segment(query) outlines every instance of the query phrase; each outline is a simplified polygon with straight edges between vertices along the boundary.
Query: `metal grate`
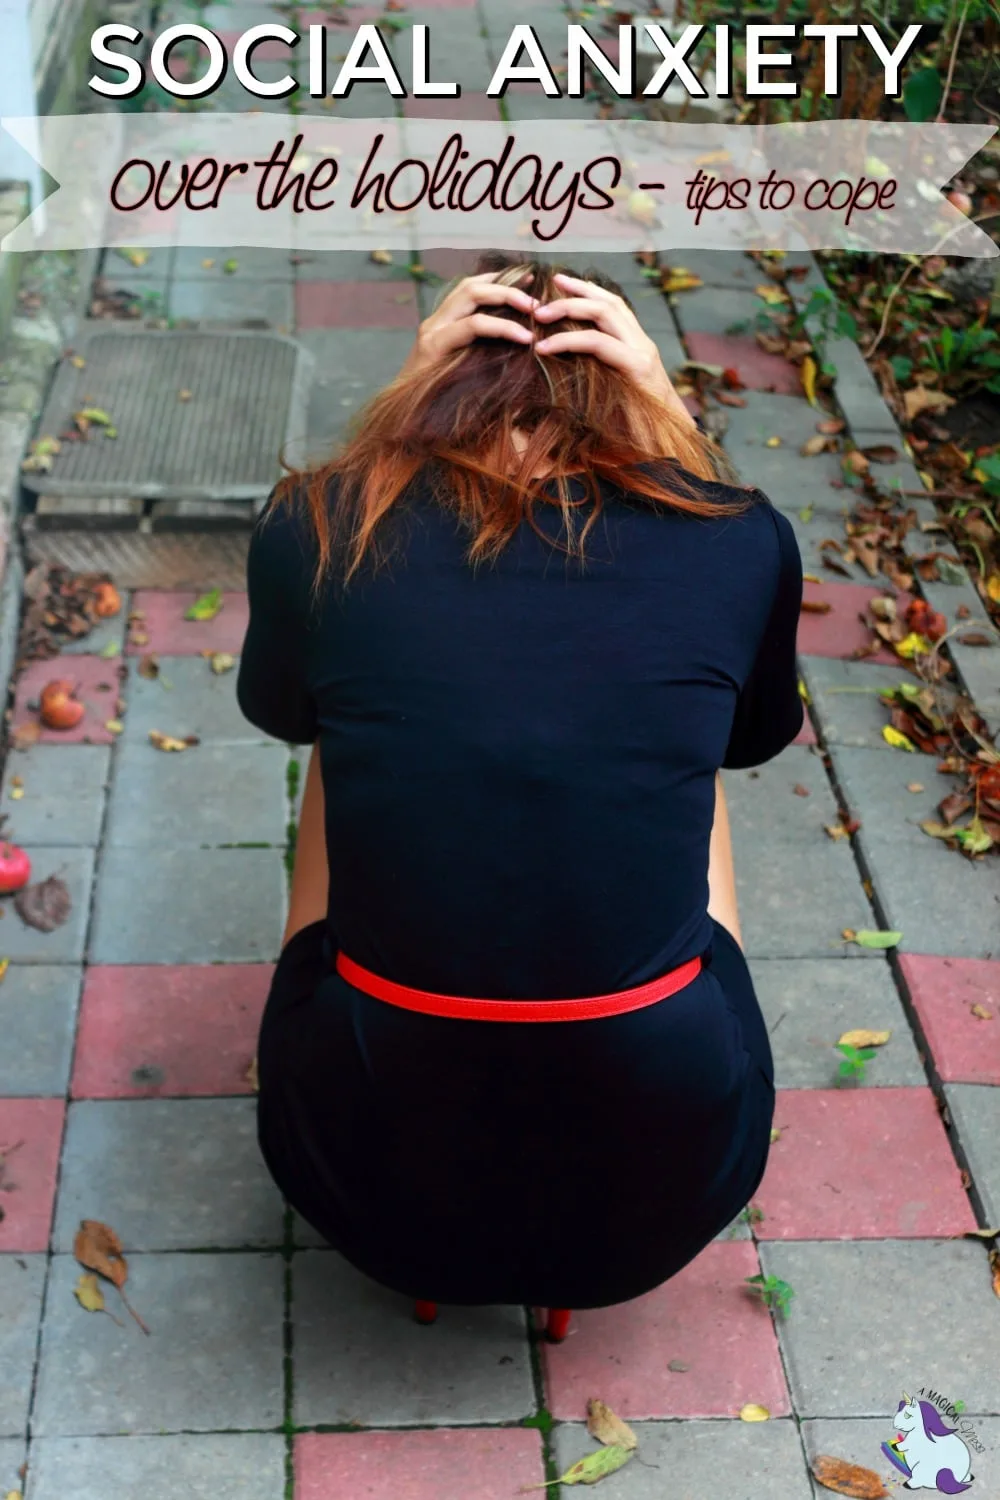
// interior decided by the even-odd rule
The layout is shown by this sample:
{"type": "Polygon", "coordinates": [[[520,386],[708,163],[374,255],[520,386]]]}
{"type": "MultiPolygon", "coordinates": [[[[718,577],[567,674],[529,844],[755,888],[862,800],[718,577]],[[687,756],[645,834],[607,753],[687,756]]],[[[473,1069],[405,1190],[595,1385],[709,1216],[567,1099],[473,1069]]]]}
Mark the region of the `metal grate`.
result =
{"type": "Polygon", "coordinates": [[[52,496],[96,496],[181,500],[245,500],[266,496],[279,474],[278,454],[304,430],[310,357],[294,340],[270,333],[90,328],[74,342],[83,367],[65,359],[59,367],[39,428],[42,434],[58,435],[73,427],[74,414],[89,406],[107,413],[118,435],[110,440],[100,428],[91,428],[87,441],[63,443],[49,473],[23,475],[27,488],[52,496]]]}
{"type": "Polygon", "coordinates": [[[197,532],[161,534],[109,532],[45,531],[25,537],[28,566],[41,562],[58,563],[75,572],[107,572],[121,589],[182,589],[203,591],[215,586],[229,591],[245,588],[248,535],[197,532]]]}

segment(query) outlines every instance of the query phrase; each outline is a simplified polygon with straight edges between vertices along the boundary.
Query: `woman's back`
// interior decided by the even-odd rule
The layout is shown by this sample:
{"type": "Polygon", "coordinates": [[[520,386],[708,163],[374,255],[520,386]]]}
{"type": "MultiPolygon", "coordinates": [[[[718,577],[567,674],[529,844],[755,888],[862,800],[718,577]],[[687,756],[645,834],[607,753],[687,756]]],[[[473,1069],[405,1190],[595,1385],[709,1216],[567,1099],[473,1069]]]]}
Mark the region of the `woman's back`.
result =
{"type": "MultiPolygon", "coordinates": [[[[388,563],[310,601],[315,551],[305,519],[286,508],[268,519],[255,536],[249,565],[253,613],[238,684],[247,717],[278,737],[303,742],[319,736],[325,794],[332,944],[387,979],[446,994],[555,998],[616,991],[649,981],[707,948],[713,930],[706,911],[708,852],[718,767],[762,762],[795,735],[801,716],[794,666],[794,633],[801,592],[801,568],[790,524],[762,497],[722,518],[693,516],[608,490],[581,566],[524,523],[495,562],[470,568],[467,537],[419,480],[387,525],[388,563]]],[[[738,492],[684,475],[687,483],[715,501],[738,492]]],[[[551,534],[559,511],[538,505],[536,523],[551,534]]]]}

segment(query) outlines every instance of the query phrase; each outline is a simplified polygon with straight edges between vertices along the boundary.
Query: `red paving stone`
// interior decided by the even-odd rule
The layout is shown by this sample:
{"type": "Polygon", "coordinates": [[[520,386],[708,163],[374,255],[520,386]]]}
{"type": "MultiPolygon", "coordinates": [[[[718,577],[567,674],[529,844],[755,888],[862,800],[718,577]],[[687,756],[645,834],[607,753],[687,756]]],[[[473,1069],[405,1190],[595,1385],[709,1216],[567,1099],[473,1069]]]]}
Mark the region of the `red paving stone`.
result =
{"type": "Polygon", "coordinates": [[[975,1228],[975,1220],[931,1090],[923,1087],[866,1089],[863,1085],[827,1090],[779,1090],[775,1121],[782,1134],[772,1147],[764,1180],[753,1202],[765,1215],[755,1231],[760,1239],[846,1239],[948,1237],[975,1228]]]}
{"type": "Polygon", "coordinates": [[[783,395],[804,396],[799,369],[780,355],[767,354],[753,339],[700,332],[690,332],[684,336],[691,359],[736,370],[744,386],[749,390],[762,391],[773,391],[783,395]]]}
{"type": "Polygon", "coordinates": [[[394,276],[383,281],[321,281],[299,282],[295,288],[296,325],[300,331],[325,328],[408,328],[416,326],[418,319],[416,292],[413,282],[394,276]]]}
{"type": "Polygon", "coordinates": [[[248,603],[245,591],[223,592],[221,609],[213,619],[205,621],[186,621],[183,616],[199,595],[192,592],[139,590],[133,597],[133,612],[143,617],[130,626],[126,654],[197,655],[204,649],[234,654],[241,650],[248,622],[248,603]]]}
{"type": "Polygon", "coordinates": [[[545,1478],[540,1432],[528,1429],[441,1429],[429,1430],[305,1434],[296,1438],[294,1450],[295,1500],[331,1500],[335,1497],[370,1500],[443,1500],[443,1496],[474,1495],[477,1500],[509,1500],[525,1487],[543,1485],[545,1478]]]}
{"type": "MultiPolygon", "coordinates": [[[[804,612],[800,616],[796,648],[800,655],[851,659],[873,640],[873,631],[863,621],[870,618],[868,607],[872,598],[883,597],[890,591],[862,584],[814,582],[806,580],[803,587],[805,601],[830,604],[831,608],[827,613],[804,612]]],[[[897,655],[883,645],[878,652],[863,659],[874,664],[899,665],[904,673],[907,668],[897,655]]],[[[912,595],[896,591],[897,608],[901,611],[911,602],[912,595]]]]}
{"type": "Polygon", "coordinates": [[[944,1082],[1000,1085],[1000,961],[904,954],[899,961],[940,1075],[944,1082]],[[978,1006],[986,1014],[976,1015],[972,1007],[978,1006]]]}
{"type": "Polygon", "coordinates": [[[469,250],[447,247],[429,249],[420,253],[420,261],[426,269],[447,280],[460,276],[473,274],[477,262],[482,252],[478,250],[469,250]]]}
{"type": "Polygon", "coordinates": [[[0,1210],[0,1252],[41,1252],[48,1247],[66,1105],[62,1099],[28,1099],[0,1098],[0,1210]]]}
{"type": "Polygon", "coordinates": [[[663,1286],[633,1302],[575,1314],[565,1344],[542,1346],[548,1407],[559,1420],[584,1420],[588,1399],[596,1394],[626,1419],[735,1416],[746,1402],[763,1403],[776,1417],[791,1412],[772,1317],[747,1288],[745,1279],[760,1272],[758,1257],[752,1242],[711,1243],[694,1261],[663,1286]],[[685,1363],[687,1371],[671,1371],[670,1361],[685,1363]]]}
{"type": "Polygon", "coordinates": [[[499,100],[488,98],[486,94],[464,90],[457,98],[415,98],[411,96],[403,101],[403,115],[409,118],[499,121],[499,100]]]}
{"type": "Polygon", "coordinates": [[[115,734],[104,727],[107,722],[116,718],[116,700],[123,689],[118,677],[119,662],[95,656],[81,655],[61,655],[47,660],[28,663],[16,684],[13,726],[39,721],[38,702],[40,693],[49,682],[63,678],[74,684],[77,696],[84,703],[86,711],[83,719],[74,729],[61,731],[42,729],[40,739],[41,743],[80,743],[109,744],[116,738],[115,734]]]}
{"type": "Polygon", "coordinates": [[[253,1091],[246,1073],[256,1050],[258,1029],[274,966],[242,964],[197,966],[93,966],[87,972],[82,998],[72,1088],[75,1098],[104,1098],[238,1095],[253,1091]]]}

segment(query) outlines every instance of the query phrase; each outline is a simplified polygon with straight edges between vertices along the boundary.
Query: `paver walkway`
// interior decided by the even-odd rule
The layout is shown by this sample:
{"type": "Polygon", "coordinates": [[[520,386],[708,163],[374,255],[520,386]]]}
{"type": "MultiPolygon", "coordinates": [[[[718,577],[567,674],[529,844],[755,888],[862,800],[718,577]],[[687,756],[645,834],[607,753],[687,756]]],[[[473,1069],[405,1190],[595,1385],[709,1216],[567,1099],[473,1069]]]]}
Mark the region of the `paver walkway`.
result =
{"type": "MultiPolygon", "coordinates": [[[[934,761],[890,750],[875,689],[900,679],[900,669],[850,659],[862,633],[857,611],[879,587],[861,579],[806,586],[831,609],[802,616],[801,670],[811,698],[810,727],[767,768],[728,774],[745,940],[776,1053],[779,1137],[753,1210],[669,1285],[628,1306],[578,1315],[564,1346],[540,1343],[528,1309],[445,1310],[434,1328],[416,1327],[406,1303],[357,1276],[286,1211],[257,1157],[249,1063],[283,919],[288,830],[295,817],[299,755],[264,739],[236,710],[233,674],[213,675],[202,652],[239,650],[246,600],[231,594],[213,622],[184,622],[191,595],[139,593],[69,661],[30,669],[18,687],[19,712],[49,676],[73,675],[89,706],[84,728],[8,756],[1,806],[40,878],[59,871],[74,896],[71,921],[50,936],[25,927],[9,907],[0,930],[0,951],[10,958],[0,1003],[0,1494],[29,1458],[25,1500],[284,1500],[506,1500],[592,1448],[582,1423],[592,1395],[638,1425],[642,1458],[602,1485],[607,1500],[809,1500],[808,1456],[825,1451],[888,1472],[879,1450],[902,1392],[930,1388],[963,1407],[985,1452],[976,1456],[977,1493],[1000,1494],[1000,1314],[983,1245],[962,1235],[1000,1217],[1000,881],[997,863],[972,865],[919,832],[942,792],[934,761]],[[152,1331],[147,1338],[109,1293],[110,1317],[87,1314],[74,1299],[73,1233],[82,1217],[113,1224],[129,1253],[131,1300],[152,1331]],[[892,1032],[860,1085],[837,1086],[837,1037],[856,1026],[892,1032]],[[795,1293],[788,1316],[775,1319],[745,1284],[759,1273],[785,1280],[795,1293]],[[884,925],[904,932],[898,957],[845,944],[841,931],[884,925]],[[148,730],[201,737],[196,749],[166,756],[150,745],[148,730]],[[843,805],[862,825],[854,840],[827,837],[843,805]],[[125,662],[123,732],[106,731],[125,662]],[[744,1403],[766,1405],[770,1422],[739,1421],[744,1403]],[[139,675],[136,657],[155,650],[159,679],[139,675]],[[121,661],[97,654],[115,641],[121,661]]],[[[111,255],[105,272],[179,319],[265,322],[294,331],[318,359],[308,431],[317,451],[404,359],[430,289],[356,254],[295,259],[278,251],[157,251],[139,271],[111,255]]],[[[672,369],[689,353],[739,367],[750,390],[726,437],[737,463],[795,522],[808,571],[845,505],[825,461],[797,456],[816,416],[791,382],[779,395],[748,341],[726,331],[756,313],[754,266],[738,256],[698,257],[706,287],[671,309],[627,258],[610,258],[672,369]]],[[[432,22],[437,55],[481,76],[514,22],[530,18],[557,53],[564,17],[521,0],[449,0],[410,13],[432,22]]],[[[840,397],[855,412],[855,435],[891,430],[866,370],[843,349],[840,397]]],[[[206,23],[230,30],[285,15],[246,2],[207,10],[206,23]]],[[[348,102],[352,113],[382,113],[384,100],[362,84],[348,102]]],[[[931,603],[953,617],[965,591],[935,586],[931,603]]],[[[511,93],[510,115],[544,114],[546,101],[511,93]]],[[[428,252],[424,263],[446,275],[457,268],[452,252],[428,252]]],[[[905,463],[892,472],[905,489],[920,483],[905,463]]]]}

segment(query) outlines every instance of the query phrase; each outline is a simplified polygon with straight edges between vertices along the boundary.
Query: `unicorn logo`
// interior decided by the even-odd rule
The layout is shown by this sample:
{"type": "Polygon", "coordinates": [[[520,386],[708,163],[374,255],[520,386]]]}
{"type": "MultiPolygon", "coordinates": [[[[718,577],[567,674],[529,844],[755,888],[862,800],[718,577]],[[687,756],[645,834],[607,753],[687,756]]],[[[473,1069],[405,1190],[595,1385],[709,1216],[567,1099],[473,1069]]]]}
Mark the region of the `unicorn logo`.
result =
{"type": "Polygon", "coordinates": [[[956,1430],[947,1426],[938,1410],[931,1402],[912,1398],[905,1392],[895,1414],[896,1436],[881,1445],[883,1454],[905,1478],[904,1487],[911,1490],[926,1489],[949,1495],[960,1494],[969,1488],[973,1480],[969,1449],[956,1430]]]}

